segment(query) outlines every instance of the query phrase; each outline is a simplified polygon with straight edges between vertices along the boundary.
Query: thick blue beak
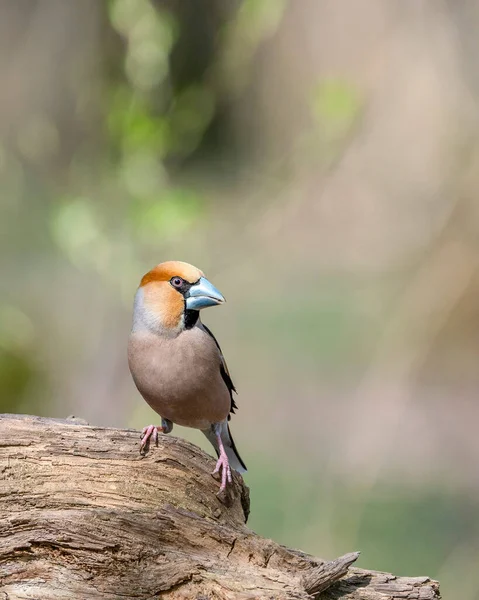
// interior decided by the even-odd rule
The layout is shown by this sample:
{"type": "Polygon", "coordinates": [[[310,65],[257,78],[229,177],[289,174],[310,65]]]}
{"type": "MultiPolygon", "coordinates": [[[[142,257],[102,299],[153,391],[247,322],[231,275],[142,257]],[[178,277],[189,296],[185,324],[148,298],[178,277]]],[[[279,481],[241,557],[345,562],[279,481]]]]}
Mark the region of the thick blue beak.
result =
{"type": "Polygon", "coordinates": [[[204,308],[221,304],[225,302],[225,300],[221,293],[205,278],[202,276],[196,284],[192,285],[186,296],[186,308],[190,310],[199,310],[204,308]]]}

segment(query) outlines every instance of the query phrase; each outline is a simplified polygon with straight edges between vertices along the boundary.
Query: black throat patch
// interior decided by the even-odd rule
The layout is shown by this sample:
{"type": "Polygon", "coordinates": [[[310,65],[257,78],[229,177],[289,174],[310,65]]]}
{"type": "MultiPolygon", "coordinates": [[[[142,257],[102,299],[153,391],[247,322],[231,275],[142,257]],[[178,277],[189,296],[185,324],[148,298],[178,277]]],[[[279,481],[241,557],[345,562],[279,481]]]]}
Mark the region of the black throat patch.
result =
{"type": "Polygon", "coordinates": [[[184,321],[185,329],[189,329],[193,328],[196,324],[198,320],[199,316],[199,311],[197,310],[185,309],[184,316],[184,321]]]}

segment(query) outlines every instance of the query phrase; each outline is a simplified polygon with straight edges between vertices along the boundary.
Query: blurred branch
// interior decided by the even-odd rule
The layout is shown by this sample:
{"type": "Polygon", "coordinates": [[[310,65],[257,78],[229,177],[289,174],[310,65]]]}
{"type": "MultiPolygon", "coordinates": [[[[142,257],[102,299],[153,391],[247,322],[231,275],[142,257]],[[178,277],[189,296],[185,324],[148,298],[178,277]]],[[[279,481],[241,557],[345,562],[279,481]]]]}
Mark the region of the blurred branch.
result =
{"type": "Polygon", "coordinates": [[[365,489],[373,485],[377,478],[384,461],[385,451],[377,452],[378,447],[385,448],[394,441],[389,429],[377,427],[368,438],[368,446],[363,445],[360,457],[357,452],[357,431],[353,424],[364,414],[387,414],[389,423],[398,424],[405,413],[414,396],[413,389],[415,380],[441,332],[466,294],[479,271],[477,248],[470,242],[478,235],[470,235],[470,240],[464,235],[465,223],[469,222],[475,234],[475,218],[471,207],[472,203],[467,190],[473,188],[471,179],[477,172],[479,158],[475,150],[467,147],[461,156],[463,165],[450,187],[451,206],[448,218],[432,240],[420,263],[397,298],[389,320],[385,323],[369,366],[357,388],[352,403],[353,409],[352,425],[348,437],[349,452],[357,468],[360,462],[363,467],[362,478],[365,489]]]}
{"type": "Polygon", "coordinates": [[[158,446],[145,457],[138,454],[138,432],[87,426],[79,419],[58,420],[4,414],[0,419],[0,469],[2,484],[0,507],[0,539],[1,589],[7,599],[37,597],[46,600],[97,598],[107,599],[200,598],[250,598],[307,599],[313,596],[324,600],[338,598],[379,600],[393,597],[431,599],[439,598],[438,583],[426,578],[398,578],[388,574],[349,568],[360,553],[352,553],[329,562],[284,547],[254,534],[244,524],[249,511],[249,493],[240,476],[235,476],[233,492],[220,500],[216,495],[217,485],[210,475],[214,461],[196,447],[180,439],[162,436],[158,446]]]}

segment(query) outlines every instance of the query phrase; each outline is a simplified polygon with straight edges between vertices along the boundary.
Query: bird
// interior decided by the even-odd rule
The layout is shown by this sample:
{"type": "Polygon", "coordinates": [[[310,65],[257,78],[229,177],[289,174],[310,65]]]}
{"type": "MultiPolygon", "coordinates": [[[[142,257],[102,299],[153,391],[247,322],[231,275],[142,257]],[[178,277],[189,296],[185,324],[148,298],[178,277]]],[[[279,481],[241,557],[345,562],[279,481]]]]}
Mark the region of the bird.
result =
{"type": "Polygon", "coordinates": [[[200,311],[208,307],[222,305],[226,300],[199,269],[190,264],[180,261],[167,261],[157,265],[143,276],[134,298],[132,327],[128,343],[128,364],[134,382],[139,392],[152,409],[161,416],[161,426],[149,425],[143,429],[140,451],[144,451],[150,439],[158,444],[158,433],[171,433],[174,424],[197,429],[203,432],[216,451],[217,461],[213,475],[219,474],[221,478],[219,494],[232,482],[231,468],[245,474],[246,467],[237,450],[230,431],[229,421],[237,406],[233,395],[236,391],[219,344],[211,331],[200,319],[200,311]]]}

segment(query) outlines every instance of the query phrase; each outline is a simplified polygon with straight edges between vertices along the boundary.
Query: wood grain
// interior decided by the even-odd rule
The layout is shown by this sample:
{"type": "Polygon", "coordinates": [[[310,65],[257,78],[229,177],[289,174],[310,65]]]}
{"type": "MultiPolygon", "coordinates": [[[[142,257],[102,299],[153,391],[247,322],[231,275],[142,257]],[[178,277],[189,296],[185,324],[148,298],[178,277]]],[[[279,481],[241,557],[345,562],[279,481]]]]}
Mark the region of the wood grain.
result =
{"type": "Polygon", "coordinates": [[[279,545],[252,532],[245,525],[249,510],[249,492],[240,475],[235,475],[232,494],[217,498],[218,484],[210,475],[216,461],[192,444],[171,436],[161,436],[158,448],[152,447],[145,457],[139,454],[139,431],[91,427],[78,420],[59,420],[17,415],[0,415],[0,600],[119,600],[187,599],[206,600],[260,599],[384,600],[389,599],[434,600],[439,598],[438,584],[426,577],[410,578],[351,568],[359,553],[353,553],[332,561],[326,561],[279,545]]]}

